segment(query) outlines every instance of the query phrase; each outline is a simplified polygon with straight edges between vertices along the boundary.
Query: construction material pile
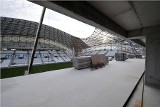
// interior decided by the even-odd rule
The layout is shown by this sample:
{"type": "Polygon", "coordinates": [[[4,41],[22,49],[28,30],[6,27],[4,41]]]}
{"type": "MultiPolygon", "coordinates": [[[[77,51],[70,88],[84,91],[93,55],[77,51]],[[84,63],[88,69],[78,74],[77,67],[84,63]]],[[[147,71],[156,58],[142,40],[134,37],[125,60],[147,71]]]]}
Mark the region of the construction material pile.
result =
{"type": "Polygon", "coordinates": [[[85,56],[81,57],[76,57],[72,59],[73,63],[73,65],[76,69],[80,70],[79,69],[87,68],[91,66],[91,57],[89,56],[85,56]]]}
{"type": "Polygon", "coordinates": [[[125,53],[115,53],[115,60],[118,61],[125,61],[127,58],[127,54],[125,53]]]}
{"type": "Polygon", "coordinates": [[[130,54],[129,53],[128,58],[134,58],[136,56],[131,54],[130,54]]]}
{"type": "Polygon", "coordinates": [[[107,57],[104,55],[92,55],[91,58],[92,62],[92,66],[91,67],[95,69],[100,68],[106,65],[107,63],[108,65],[108,57],[107,57]]]}
{"type": "Polygon", "coordinates": [[[108,57],[107,57],[104,55],[91,55],[93,56],[77,57],[73,58],[73,65],[76,69],[80,70],[78,69],[89,68],[90,67],[95,69],[100,68],[104,66],[109,63],[108,61],[108,57]]]}
{"type": "Polygon", "coordinates": [[[136,55],[136,58],[142,58],[142,55],[136,55]]]}

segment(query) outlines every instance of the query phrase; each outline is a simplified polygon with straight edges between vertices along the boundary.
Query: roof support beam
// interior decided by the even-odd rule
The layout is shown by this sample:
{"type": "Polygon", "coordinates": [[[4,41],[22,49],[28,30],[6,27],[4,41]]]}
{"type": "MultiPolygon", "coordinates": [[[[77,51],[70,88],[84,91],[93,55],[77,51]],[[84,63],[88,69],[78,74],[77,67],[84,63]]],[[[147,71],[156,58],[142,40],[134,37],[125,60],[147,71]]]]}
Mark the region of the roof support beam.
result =
{"type": "Polygon", "coordinates": [[[30,62],[28,67],[28,71],[24,73],[26,74],[24,75],[27,75],[31,73],[32,69],[32,68],[34,57],[36,50],[37,46],[40,33],[42,25],[42,23],[43,21],[46,8],[44,6],[43,8],[40,20],[39,24],[36,35],[33,48],[32,51],[30,62]]]}
{"type": "Polygon", "coordinates": [[[158,26],[147,27],[142,29],[139,29],[127,32],[127,38],[130,39],[139,39],[149,34],[154,33],[160,33],[160,25],[156,25],[158,26]]]}
{"type": "Polygon", "coordinates": [[[133,39],[132,41],[144,47],[145,47],[144,41],[143,43],[141,40],[137,39],[133,39]]]}
{"type": "MultiPolygon", "coordinates": [[[[30,1],[43,6],[44,6],[48,8],[63,14],[78,20],[93,26],[101,29],[102,30],[106,31],[117,36],[121,37],[123,39],[129,39],[130,36],[134,35],[134,32],[132,35],[132,30],[130,33],[129,31],[127,36],[127,32],[124,28],[121,27],[110,19],[105,15],[103,14],[88,3],[89,2],[83,1],[68,1],[70,2],[62,1],[57,1],[59,2],[54,1],[50,1],[46,0],[47,1],[30,1]]],[[[137,39],[134,40],[132,40],[140,45],[145,46],[143,42],[137,39]]],[[[139,35],[139,30],[138,33],[139,35]]],[[[134,37],[136,36],[132,36],[134,37]]]]}
{"type": "Polygon", "coordinates": [[[81,21],[103,30],[108,31],[108,32],[121,37],[124,38],[126,38],[126,31],[121,27],[117,24],[111,20],[106,16],[100,12],[88,3],[85,1],[71,1],[67,2],[63,1],[64,2],[60,1],[56,2],[57,1],[31,1],[33,2],[40,5],[44,6],[60,13],[64,14],[73,18],[81,21]]]}

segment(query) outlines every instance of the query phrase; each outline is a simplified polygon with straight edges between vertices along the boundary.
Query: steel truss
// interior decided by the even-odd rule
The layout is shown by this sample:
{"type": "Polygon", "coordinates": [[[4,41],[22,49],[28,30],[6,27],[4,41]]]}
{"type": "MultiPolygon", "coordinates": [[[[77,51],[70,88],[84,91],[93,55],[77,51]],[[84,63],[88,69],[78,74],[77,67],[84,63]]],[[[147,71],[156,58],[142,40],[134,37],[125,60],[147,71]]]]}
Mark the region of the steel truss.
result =
{"type": "Polygon", "coordinates": [[[142,51],[142,47],[137,44],[130,41],[126,41],[118,37],[108,33],[109,32],[103,31],[101,29],[95,28],[94,33],[93,31],[92,35],[87,38],[81,40],[83,41],[89,46],[91,47],[89,48],[83,49],[83,52],[88,51],[98,50],[105,49],[113,49],[122,50],[135,52],[133,53],[135,54],[143,53],[140,51],[142,51]]]}

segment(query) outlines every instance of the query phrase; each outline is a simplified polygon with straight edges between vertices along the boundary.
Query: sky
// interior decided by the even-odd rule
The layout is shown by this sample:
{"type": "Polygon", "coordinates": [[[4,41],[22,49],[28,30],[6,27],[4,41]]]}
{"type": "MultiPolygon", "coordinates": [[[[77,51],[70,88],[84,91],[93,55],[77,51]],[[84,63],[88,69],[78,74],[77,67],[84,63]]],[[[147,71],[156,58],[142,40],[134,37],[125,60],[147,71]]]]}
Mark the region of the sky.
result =
{"type": "MultiPolygon", "coordinates": [[[[89,25],[74,19],[59,13],[49,9],[46,9],[45,15],[44,17],[43,24],[45,24],[61,30],[74,36],[81,38],[86,38],[88,37],[94,32],[95,28],[95,27],[89,25]]],[[[42,10],[43,7],[25,0],[1,0],[0,11],[0,16],[6,17],[10,17],[14,18],[23,19],[31,21],[39,22],[42,10]]]]}

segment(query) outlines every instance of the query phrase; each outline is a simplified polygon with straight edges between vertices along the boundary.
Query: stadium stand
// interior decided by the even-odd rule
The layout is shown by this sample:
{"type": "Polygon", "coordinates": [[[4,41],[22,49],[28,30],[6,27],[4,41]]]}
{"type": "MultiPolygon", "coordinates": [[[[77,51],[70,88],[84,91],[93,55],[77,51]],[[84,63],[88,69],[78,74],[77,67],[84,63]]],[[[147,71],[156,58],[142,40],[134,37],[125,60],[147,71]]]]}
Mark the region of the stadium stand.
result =
{"type": "MultiPolygon", "coordinates": [[[[6,17],[1,17],[1,35],[2,39],[1,40],[2,44],[1,48],[4,49],[6,49],[5,48],[10,50],[11,49],[26,49],[31,50],[33,46],[33,42],[35,37],[38,25],[38,23],[21,19],[12,18],[6,17]]],[[[37,47],[37,49],[42,50],[50,50],[48,49],[55,50],[63,50],[71,52],[74,47],[75,49],[75,51],[81,50],[90,47],[79,38],[73,36],[60,30],[47,25],[45,25],[43,24],[41,29],[39,41],[37,47]]]]}
{"type": "MultiPolygon", "coordinates": [[[[134,55],[139,54],[136,49],[135,47],[140,48],[136,45],[129,42],[124,42],[125,44],[121,43],[122,39],[119,38],[109,34],[108,33],[97,28],[95,28],[95,30],[92,35],[87,38],[83,39],[78,38],[71,35],[62,31],[47,25],[43,24],[41,29],[40,36],[37,46],[37,49],[34,58],[33,63],[34,65],[39,64],[58,63],[63,62],[67,62],[71,61],[74,56],[80,56],[78,55],[87,56],[99,54],[104,54],[109,57],[113,59],[116,52],[118,52],[119,48],[113,45],[114,44],[118,44],[117,46],[123,45],[121,47],[125,48],[127,44],[127,50],[122,49],[124,53],[125,52],[130,55],[134,55]],[[115,47],[114,49],[112,51],[112,47],[115,47]],[[103,50],[102,47],[106,47],[103,50]],[[103,41],[101,40],[104,39],[103,41]]],[[[31,21],[20,19],[5,17],[1,17],[1,44],[1,57],[0,61],[1,65],[1,68],[5,67],[24,66],[28,65],[29,64],[29,60],[31,57],[31,50],[33,46],[33,42],[35,37],[38,25],[38,23],[31,21]],[[14,50],[11,49],[16,49],[14,50]]]]}
{"type": "MultiPolygon", "coordinates": [[[[29,61],[29,59],[31,56],[31,51],[27,51],[11,50],[4,50],[6,51],[1,51],[1,59],[0,64],[1,62],[1,68],[8,67],[23,66],[24,66],[28,65],[29,61]]],[[[71,58],[67,54],[62,51],[57,51],[53,50],[55,51],[36,51],[34,58],[33,64],[35,65],[38,64],[56,63],[65,62],[70,62],[71,60],[71,58]]]]}

